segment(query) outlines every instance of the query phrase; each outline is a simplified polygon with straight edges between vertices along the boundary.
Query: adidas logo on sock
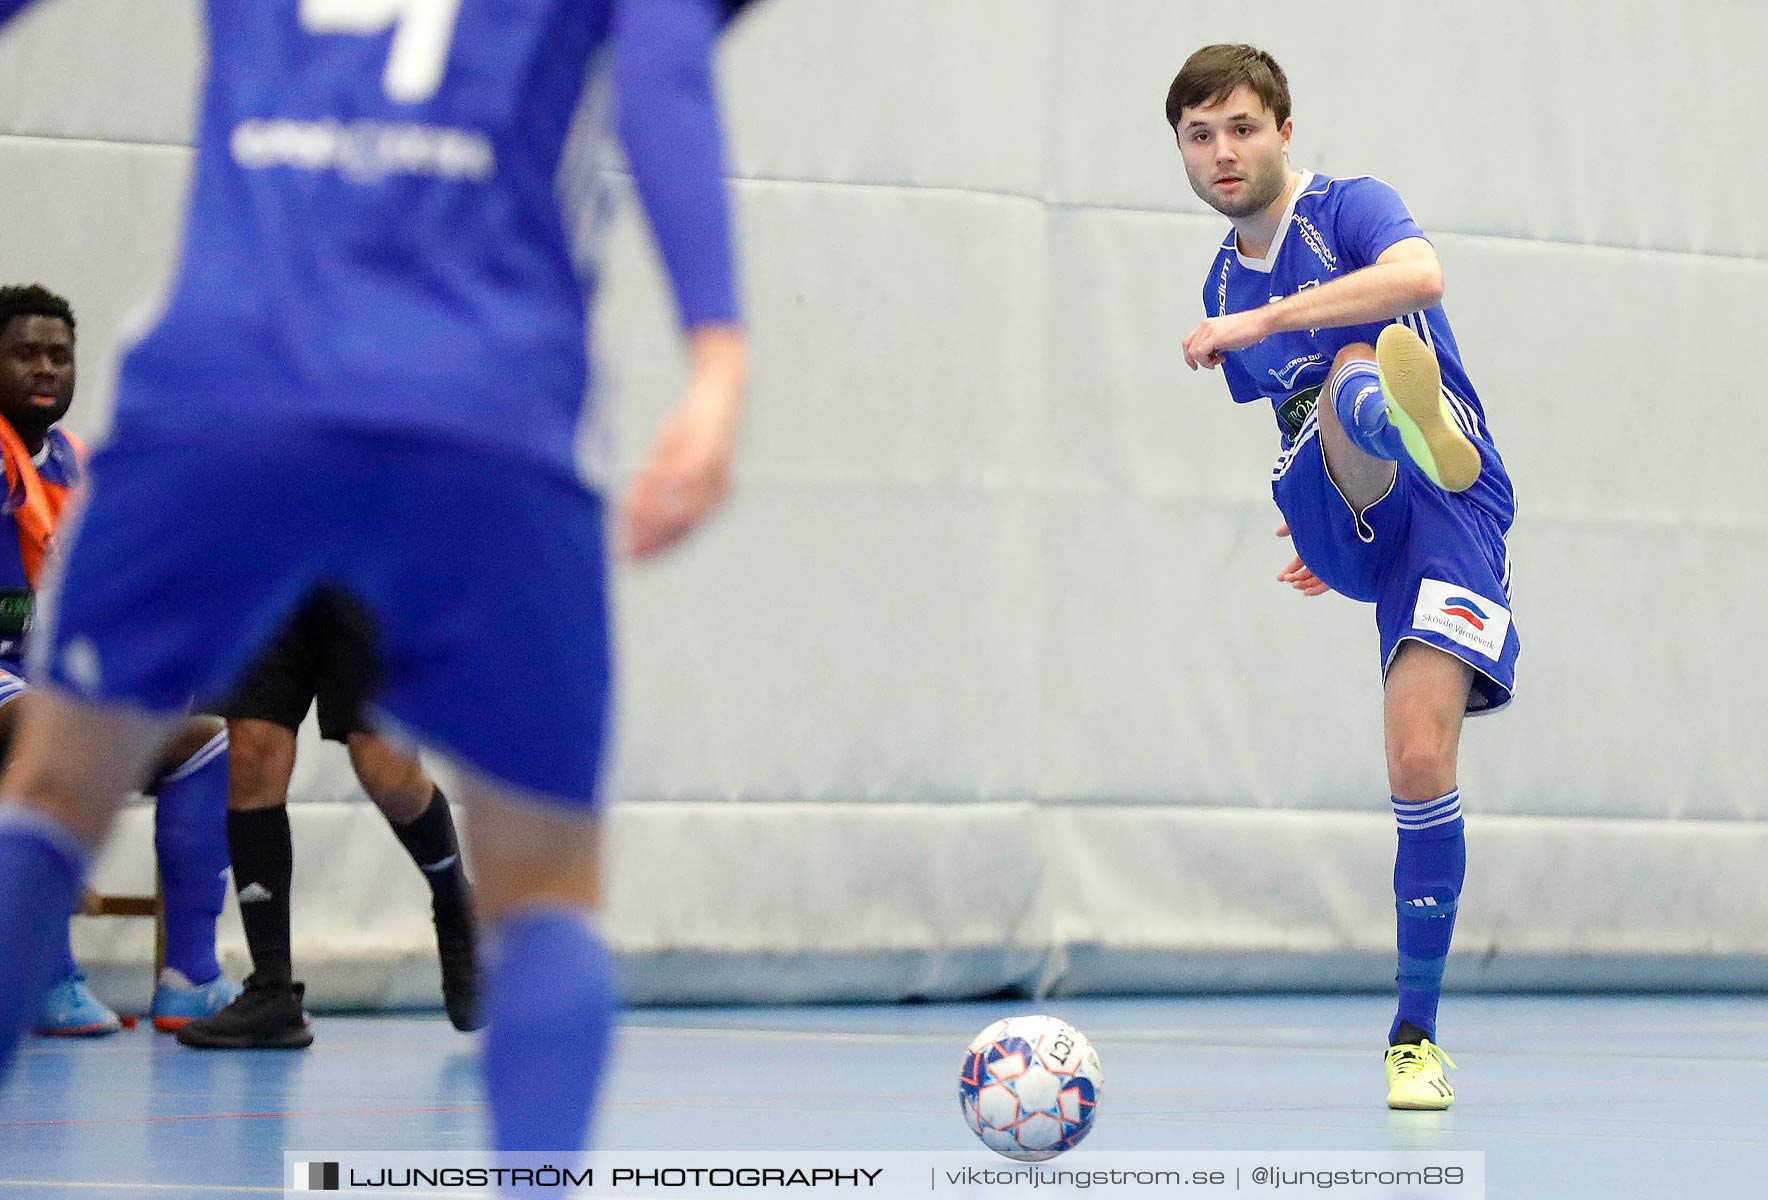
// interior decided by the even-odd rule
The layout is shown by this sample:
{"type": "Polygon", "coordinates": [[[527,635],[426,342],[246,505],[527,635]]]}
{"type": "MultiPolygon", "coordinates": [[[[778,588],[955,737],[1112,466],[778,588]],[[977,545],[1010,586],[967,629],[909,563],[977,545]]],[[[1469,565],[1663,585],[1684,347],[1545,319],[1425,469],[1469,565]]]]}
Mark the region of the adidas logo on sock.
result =
{"type": "Polygon", "coordinates": [[[1352,422],[1361,427],[1367,422],[1363,414],[1363,409],[1366,402],[1379,401],[1385,406],[1385,401],[1382,397],[1379,384],[1372,384],[1362,389],[1353,400],[1351,410],[1352,422]]]}
{"type": "Polygon", "coordinates": [[[1414,899],[1404,902],[1415,907],[1437,907],[1437,901],[1432,897],[1423,897],[1425,898],[1414,899]]]}
{"type": "Polygon", "coordinates": [[[254,881],[239,891],[237,899],[241,904],[266,901],[273,899],[273,894],[260,883],[254,881]]]}

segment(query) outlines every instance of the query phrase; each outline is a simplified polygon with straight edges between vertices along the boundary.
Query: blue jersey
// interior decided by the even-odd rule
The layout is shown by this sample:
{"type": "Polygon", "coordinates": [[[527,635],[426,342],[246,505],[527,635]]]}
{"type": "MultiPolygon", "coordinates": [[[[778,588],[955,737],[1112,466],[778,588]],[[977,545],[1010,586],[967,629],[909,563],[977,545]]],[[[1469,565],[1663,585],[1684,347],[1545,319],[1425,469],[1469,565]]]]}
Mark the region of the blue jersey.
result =
{"type": "MultiPolygon", "coordinates": [[[[1255,261],[1240,254],[1231,231],[1213,262],[1203,290],[1204,309],[1210,317],[1248,310],[1283,299],[1370,265],[1386,250],[1402,240],[1425,236],[1393,187],[1369,176],[1338,179],[1304,171],[1266,258],[1255,261]]],[[[1285,452],[1291,448],[1307,422],[1338,351],[1350,343],[1375,343],[1385,322],[1277,333],[1246,349],[1227,353],[1221,369],[1236,403],[1264,401],[1272,406],[1285,452]]],[[[1498,464],[1483,406],[1462,364],[1460,350],[1441,304],[1401,318],[1435,350],[1449,404],[1464,431],[1498,464]]],[[[1514,508],[1508,479],[1498,465],[1476,483],[1473,496],[1507,514],[1514,508]]]]}
{"type": "MultiPolygon", "coordinates": [[[[642,62],[670,48],[646,44],[718,27],[735,8],[726,0],[208,0],[209,70],[202,97],[183,255],[159,315],[122,362],[116,428],[159,438],[245,436],[271,441],[292,427],[337,426],[441,436],[567,465],[587,391],[586,300],[556,186],[574,118],[597,77],[617,78],[616,48],[642,62]]],[[[729,296],[683,297],[678,261],[728,264],[722,220],[655,219],[658,190],[646,178],[681,174],[683,146],[718,130],[685,130],[680,105],[642,107],[663,112],[667,136],[642,137],[632,165],[691,320],[733,319],[729,296]]],[[[684,74],[637,70],[628,77],[669,87],[684,74]]],[[[714,152],[709,169],[722,206],[721,156],[714,152]]],[[[0,0],[0,18],[22,4],[0,0]]]]}
{"type": "MultiPolygon", "coordinates": [[[[21,671],[23,636],[34,608],[34,586],[26,567],[16,515],[16,500],[9,496],[0,506],[0,669],[17,674],[21,671]]],[[[83,471],[83,459],[79,446],[60,429],[51,429],[41,450],[32,460],[46,489],[64,496],[79,485],[83,471]]]]}

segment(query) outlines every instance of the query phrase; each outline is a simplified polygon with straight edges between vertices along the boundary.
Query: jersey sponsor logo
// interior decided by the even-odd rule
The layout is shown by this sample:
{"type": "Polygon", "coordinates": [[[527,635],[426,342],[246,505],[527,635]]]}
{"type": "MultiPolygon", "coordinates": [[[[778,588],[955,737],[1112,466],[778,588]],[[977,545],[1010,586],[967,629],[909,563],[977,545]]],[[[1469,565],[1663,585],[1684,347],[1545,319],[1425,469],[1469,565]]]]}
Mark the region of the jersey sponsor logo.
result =
{"type": "Polygon", "coordinates": [[[1317,352],[1294,358],[1279,368],[1268,368],[1266,372],[1275,379],[1279,386],[1286,389],[1293,388],[1301,374],[1311,367],[1325,364],[1327,360],[1323,353],[1317,352]]]}
{"type": "Polygon", "coordinates": [[[1329,272],[1337,273],[1338,261],[1322,235],[1304,215],[1297,213],[1294,217],[1295,226],[1301,232],[1303,239],[1316,256],[1329,272]]]}
{"type": "Polygon", "coordinates": [[[1230,269],[1233,259],[1229,256],[1224,256],[1218,277],[1217,296],[1217,307],[1216,316],[1226,315],[1228,298],[1228,282],[1230,269]]]}
{"type": "Polygon", "coordinates": [[[452,181],[483,182],[496,174],[496,155],[490,139],[481,132],[455,127],[365,120],[342,122],[334,120],[261,119],[243,121],[233,129],[229,144],[234,163],[245,169],[287,168],[334,172],[356,183],[373,183],[390,176],[420,176],[452,181]]]}
{"type": "Polygon", "coordinates": [[[1511,620],[1511,614],[1506,606],[1466,588],[1440,580],[1427,578],[1421,582],[1413,620],[1414,627],[1434,631],[1495,661],[1501,658],[1511,620]]]}

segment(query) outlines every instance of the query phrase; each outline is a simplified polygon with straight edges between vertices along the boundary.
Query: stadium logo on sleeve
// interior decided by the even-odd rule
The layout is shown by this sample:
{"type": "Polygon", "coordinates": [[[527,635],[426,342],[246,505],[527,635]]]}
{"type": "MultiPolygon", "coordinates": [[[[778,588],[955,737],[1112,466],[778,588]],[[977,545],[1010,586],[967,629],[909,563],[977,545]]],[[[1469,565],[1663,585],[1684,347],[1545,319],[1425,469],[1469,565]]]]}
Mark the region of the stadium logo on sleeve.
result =
{"type": "Polygon", "coordinates": [[[1494,661],[1501,659],[1512,617],[1506,606],[1466,588],[1440,580],[1427,578],[1421,581],[1413,622],[1415,628],[1434,632],[1458,644],[1469,648],[1494,661]]]}

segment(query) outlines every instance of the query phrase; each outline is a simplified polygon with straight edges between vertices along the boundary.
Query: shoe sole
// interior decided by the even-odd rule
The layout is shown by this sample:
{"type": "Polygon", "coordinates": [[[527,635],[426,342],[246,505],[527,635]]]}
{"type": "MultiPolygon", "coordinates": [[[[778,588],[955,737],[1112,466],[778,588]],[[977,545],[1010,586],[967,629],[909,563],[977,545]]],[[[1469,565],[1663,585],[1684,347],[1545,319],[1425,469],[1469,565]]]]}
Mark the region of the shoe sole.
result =
{"type": "Polygon", "coordinates": [[[1395,1101],[1390,1099],[1387,1103],[1387,1108],[1398,1111],[1445,1111],[1453,1105],[1454,1101],[1452,1097],[1440,1102],[1431,1102],[1427,1101],[1415,1102],[1395,1101]]]}
{"type": "Polygon", "coordinates": [[[1449,492],[1463,492],[1477,480],[1481,472],[1480,452],[1457,425],[1442,393],[1440,368],[1434,353],[1409,327],[1391,323],[1380,334],[1375,351],[1381,387],[1390,402],[1389,413],[1411,457],[1434,483],[1449,492]]]}
{"type": "Polygon", "coordinates": [[[107,1036],[120,1032],[121,1024],[117,1025],[95,1025],[69,1028],[47,1029],[34,1030],[35,1036],[61,1038],[95,1038],[107,1036]]]}
{"type": "Polygon", "coordinates": [[[448,1013],[449,1020],[453,1028],[459,1033],[472,1033],[480,1031],[486,1027],[487,1022],[476,1016],[464,1016],[457,1017],[452,1013],[448,1013]]]}
{"type": "Polygon", "coordinates": [[[445,1011],[453,1028],[462,1033],[478,1032],[488,1023],[481,1015],[482,978],[478,964],[474,939],[469,935],[463,938],[465,946],[459,957],[467,964],[452,971],[449,966],[450,954],[443,944],[444,939],[438,927],[438,956],[442,977],[442,993],[445,1011]]]}
{"type": "Polygon", "coordinates": [[[292,1030],[275,1038],[234,1038],[207,1036],[196,1038],[178,1037],[179,1044],[196,1049],[231,1050],[296,1050],[310,1047],[314,1039],[310,1031],[303,1029],[298,1031],[292,1030]]]}
{"type": "Polygon", "coordinates": [[[215,1015],[213,1011],[192,1015],[166,1014],[151,1014],[151,1022],[154,1029],[161,1032],[174,1033],[195,1021],[215,1015]]]}

